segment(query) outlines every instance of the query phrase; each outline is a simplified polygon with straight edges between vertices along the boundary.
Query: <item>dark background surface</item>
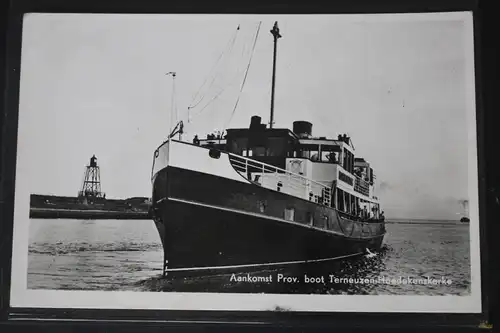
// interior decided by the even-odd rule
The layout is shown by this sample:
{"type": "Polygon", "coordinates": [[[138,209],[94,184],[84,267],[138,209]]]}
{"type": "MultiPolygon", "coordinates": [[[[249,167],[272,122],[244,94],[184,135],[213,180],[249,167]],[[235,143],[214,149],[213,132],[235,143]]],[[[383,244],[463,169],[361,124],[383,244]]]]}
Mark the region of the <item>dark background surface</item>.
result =
{"type": "MultiPolygon", "coordinates": [[[[285,313],[273,313],[261,315],[241,314],[231,317],[227,314],[188,313],[156,311],[152,312],[69,310],[48,311],[40,310],[27,310],[22,317],[42,317],[44,321],[11,320],[1,323],[0,332],[13,332],[23,328],[30,331],[107,332],[154,332],[169,330],[177,332],[186,330],[227,331],[330,331],[334,328],[347,331],[413,331],[446,330],[453,332],[489,330],[482,321],[498,326],[495,321],[498,306],[499,256],[497,234],[500,221],[500,195],[499,130],[497,91],[499,73],[498,64],[498,23],[495,1],[446,1],[442,0],[398,1],[377,1],[373,0],[333,2],[311,1],[276,5],[276,1],[259,2],[253,1],[242,2],[172,1],[67,1],[13,1],[11,5],[18,7],[18,15],[11,17],[19,22],[19,11],[72,12],[228,12],[267,13],[386,12],[469,10],[478,8],[476,19],[476,34],[480,39],[476,55],[476,65],[479,146],[480,160],[480,184],[484,185],[480,192],[482,208],[481,217],[487,229],[482,229],[484,245],[481,250],[483,255],[483,285],[485,305],[485,313],[481,315],[392,315],[337,314],[320,316],[285,313]],[[158,322],[123,323],[96,322],[91,319],[150,319],[158,322]],[[55,322],[56,318],[81,318],[76,322],[55,322]],[[253,321],[251,324],[235,324],[230,321],[253,321]],[[188,324],[174,321],[203,320],[188,324]],[[227,323],[206,323],[214,320],[227,323]],[[262,321],[268,324],[260,324],[255,321],[262,321]],[[172,322],[159,322],[166,319],[172,322]]],[[[0,157],[0,215],[0,275],[2,320],[8,320],[10,265],[14,187],[15,154],[17,119],[17,104],[20,37],[19,24],[13,26],[16,30],[11,38],[14,43],[7,43],[15,48],[6,52],[9,2],[3,1],[2,8],[0,49],[2,64],[2,73],[10,76],[8,91],[5,90],[6,79],[2,80],[2,114],[0,121],[2,132],[2,153],[0,157]]]]}

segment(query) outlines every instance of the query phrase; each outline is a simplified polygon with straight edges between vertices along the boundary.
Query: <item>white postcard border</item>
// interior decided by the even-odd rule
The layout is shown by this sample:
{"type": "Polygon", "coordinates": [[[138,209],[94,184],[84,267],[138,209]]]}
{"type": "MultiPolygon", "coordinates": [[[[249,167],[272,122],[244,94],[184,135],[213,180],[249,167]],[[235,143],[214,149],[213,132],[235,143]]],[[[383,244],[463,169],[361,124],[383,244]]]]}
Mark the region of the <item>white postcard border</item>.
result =
{"type": "MultiPolygon", "coordinates": [[[[27,172],[26,166],[30,164],[29,156],[23,155],[23,126],[27,116],[19,109],[19,123],[16,182],[11,293],[11,307],[18,308],[27,307],[68,308],[138,309],[193,310],[256,311],[273,311],[278,307],[292,311],[373,312],[481,313],[481,279],[480,262],[477,145],[476,135],[474,54],[472,12],[456,12],[455,13],[368,15],[331,15],[340,20],[378,21],[411,20],[464,20],[466,29],[464,36],[466,43],[467,68],[466,72],[468,123],[468,175],[470,214],[471,292],[470,296],[391,296],[387,295],[371,296],[345,295],[301,295],[202,293],[154,292],[88,291],[63,291],[27,290],[27,284],[30,184],[25,182],[23,174],[27,172]]],[[[172,15],[173,18],[184,19],[187,15],[172,15]]],[[[244,15],[252,19],[260,17],[256,15],[244,15]]],[[[54,15],[52,14],[28,14],[27,18],[31,15],[54,15]]],[[[278,19],[284,15],[272,15],[278,19]]],[[[218,14],[217,20],[225,17],[218,14]]],[[[313,18],[314,14],[303,16],[313,18]]],[[[24,76],[21,70],[21,81],[24,76]]],[[[24,97],[21,90],[20,98],[24,97]]]]}

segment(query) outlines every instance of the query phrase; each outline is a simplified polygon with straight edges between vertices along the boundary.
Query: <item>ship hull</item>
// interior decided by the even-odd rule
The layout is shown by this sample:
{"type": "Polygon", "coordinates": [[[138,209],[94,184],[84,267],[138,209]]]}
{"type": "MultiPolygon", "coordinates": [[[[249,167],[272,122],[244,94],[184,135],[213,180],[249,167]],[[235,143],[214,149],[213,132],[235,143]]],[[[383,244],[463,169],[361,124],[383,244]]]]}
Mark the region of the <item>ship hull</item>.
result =
{"type": "Polygon", "coordinates": [[[200,206],[185,202],[171,201],[164,206],[163,221],[155,223],[163,243],[167,274],[172,277],[207,275],[220,273],[241,272],[284,266],[299,265],[309,263],[322,263],[341,259],[366,253],[367,248],[374,250],[381,248],[383,237],[377,237],[369,239],[357,240],[323,232],[310,228],[308,229],[255,216],[250,216],[216,208],[200,206]]]}
{"type": "Polygon", "coordinates": [[[351,221],[341,217],[335,209],[264,188],[254,184],[176,167],[165,167],[156,174],[153,181],[153,215],[164,249],[165,270],[167,277],[179,277],[205,275],[263,269],[281,266],[295,266],[303,264],[323,263],[366,253],[366,249],[376,251],[382,246],[385,229],[383,223],[366,223],[351,221]],[[285,211],[293,207],[293,217],[286,216],[285,211]]]}

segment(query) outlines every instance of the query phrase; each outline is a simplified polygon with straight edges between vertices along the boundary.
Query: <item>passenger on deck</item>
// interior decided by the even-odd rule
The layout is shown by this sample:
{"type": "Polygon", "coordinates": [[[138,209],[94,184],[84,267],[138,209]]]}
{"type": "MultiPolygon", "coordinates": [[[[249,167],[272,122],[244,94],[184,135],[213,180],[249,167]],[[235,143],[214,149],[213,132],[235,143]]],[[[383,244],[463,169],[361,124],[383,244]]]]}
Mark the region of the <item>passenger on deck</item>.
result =
{"type": "Polygon", "coordinates": [[[384,222],[385,220],[384,212],[383,210],[380,214],[379,219],[380,221],[384,222]]]}
{"type": "Polygon", "coordinates": [[[199,145],[200,143],[200,139],[199,141],[198,135],[195,135],[193,139],[193,144],[199,145]]]}

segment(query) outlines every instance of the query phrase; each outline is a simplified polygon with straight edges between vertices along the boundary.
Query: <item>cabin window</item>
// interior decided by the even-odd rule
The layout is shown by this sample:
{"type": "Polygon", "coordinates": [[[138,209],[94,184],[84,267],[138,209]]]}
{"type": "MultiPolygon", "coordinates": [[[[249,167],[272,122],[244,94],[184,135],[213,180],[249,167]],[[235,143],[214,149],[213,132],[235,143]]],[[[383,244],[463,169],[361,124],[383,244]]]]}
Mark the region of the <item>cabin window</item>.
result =
{"type": "Polygon", "coordinates": [[[349,195],[350,199],[350,209],[351,215],[356,216],[357,216],[356,205],[356,197],[352,195],[349,195]]]}
{"type": "Polygon", "coordinates": [[[306,223],[312,226],[314,221],[314,218],[312,213],[311,212],[307,212],[306,215],[306,223]]]}
{"type": "Polygon", "coordinates": [[[310,157],[309,157],[311,161],[315,162],[319,162],[321,160],[320,155],[319,146],[316,146],[310,150],[310,157]]]}
{"type": "Polygon", "coordinates": [[[266,156],[266,148],[264,147],[254,147],[252,150],[252,156],[257,156],[261,157],[266,156]]]}
{"type": "Polygon", "coordinates": [[[352,174],[354,170],[354,156],[350,151],[349,154],[349,170],[352,174]]]}
{"type": "Polygon", "coordinates": [[[260,212],[263,213],[265,212],[265,203],[261,201],[258,202],[258,207],[260,212]]]}
{"type": "Polygon", "coordinates": [[[344,191],[340,189],[337,189],[337,206],[339,211],[345,211],[344,204],[344,191]]]}
{"type": "Polygon", "coordinates": [[[320,218],[314,220],[314,225],[315,227],[325,229],[327,224],[326,225],[327,221],[326,216],[320,216],[320,218]]]}
{"type": "Polygon", "coordinates": [[[343,165],[342,163],[343,168],[347,171],[349,171],[348,153],[347,149],[344,148],[343,159],[343,165]]]}
{"type": "Polygon", "coordinates": [[[348,214],[350,214],[350,195],[346,192],[344,192],[344,201],[345,207],[344,211],[348,214]]]}
{"type": "Polygon", "coordinates": [[[348,195],[345,191],[343,194],[343,210],[345,213],[349,213],[348,206],[349,208],[348,195]]]}
{"type": "Polygon", "coordinates": [[[313,161],[318,161],[320,160],[320,156],[319,145],[300,145],[295,151],[295,156],[299,158],[303,158],[310,159],[313,161]]]}
{"type": "Polygon", "coordinates": [[[271,137],[259,136],[250,138],[244,137],[235,138],[231,137],[227,139],[227,149],[232,153],[250,157],[250,156],[259,157],[285,157],[289,153],[288,150],[289,137],[271,137]],[[243,151],[248,150],[246,153],[243,151]]]}
{"type": "Polygon", "coordinates": [[[329,163],[339,163],[340,153],[341,149],[339,146],[335,145],[321,145],[320,149],[321,153],[321,157],[320,161],[322,162],[329,163]]]}
{"type": "Polygon", "coordinates": [[[329,188],[325,187],[323,188],[322,189],[322,194],[321,199],[322,197],[322,203],[328,206],[331,206],[331,193],[329,188]]]}
{"type": "Polygon", "coordinates": [[[343,162],[340,159],[341,152],[341,148],[337,145],[325,145],[309,144],[305,144],[298,147],[294,148],[293,157],[309,159],[314,162],[337,163],[343,162]]]}
{"type": "Polygon", "coordinates": [[[310,155],[310,152],[307,150],[303,149],[299,149],[294,152],[294,157],[300,158],[304,158],[309,159],[310,155]]]}
{"type": "Polygon", "coordinates": [[[351,152],[344,148],[344,152],[343,156],[342,167],[347,171],[351,173],[354,171],[351,167],[352,161],[352,156],[351,152]]]}
{"type": "Polygon", "coordinates": [[[348,212],[349,214],[354,215],[354,211],[355,203],[353,201],[353,196],[351,194],[347,193],[345,194],[347,194],[348,212]]]}
{"type": "Polygon", "coordinates": [[[338,154],[334,152],[326,151],[322,151],[321,154],[321,162],[338,163],[338,154]]]}
{"type": "Polygon", "coordinates": [[[326,215],[324,215],[322,220],[323,224],[321,227],[325,229],[329,229],[330,228],[329,223],[329,217],[326,215]]]}
{"type": "Polygon", "coordinates": [[[228,139],[227,145],[227,149],[232,153],[240,155],[242,155],[244,150],[246,150],[248,142],[247,138],[234,138],[232,139],[228,139]]]}
{"type": "Polygon", "coordinates": [[[267,156],[285,156],[286,151],[287,141],[286,139],[281,137],[277,137],[273,138],[272,137],[268,139],[268,152],[267,156]]]}
{"type": "Polygon", "coordinates": [[[290,221],[294,221],[294,208],[285,208],[284,213],[284,219],[290,221]]]}
{"type": "Polygon", "coordinates": [[[329,230],[334,230],[332,221],[328,215],[326,215],[324,216],[325,222],[325,228],[329,230]]]}
{"type": "Polygon", "coordinates": [[[345,148],[344,149],[343,158],[343,162],[342,166],[344,169],[352,174],[354,171],[354,155],[349,151],[345,148]]]}

